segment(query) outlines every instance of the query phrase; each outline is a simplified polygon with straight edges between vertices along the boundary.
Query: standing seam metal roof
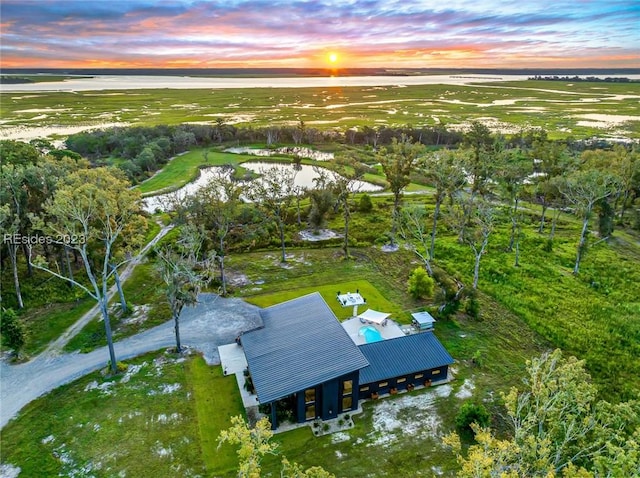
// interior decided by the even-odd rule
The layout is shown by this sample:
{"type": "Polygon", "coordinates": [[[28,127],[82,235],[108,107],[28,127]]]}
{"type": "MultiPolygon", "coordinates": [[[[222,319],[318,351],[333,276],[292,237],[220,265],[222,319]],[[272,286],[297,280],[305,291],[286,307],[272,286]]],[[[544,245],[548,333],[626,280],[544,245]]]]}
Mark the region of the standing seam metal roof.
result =
{"type": "Polygon", "coordinates": [[[360,385],[365,384],[445,366],[454,363],[453,359],[431,331],[362,345],[358,346],[370,365],[360,370],[360,385]]]}
{"type": "Polygon", "coordinates": [[[360,350],[353,342],[319,293],[314,293],[260,310],[265,327],[242,334],[242,344],[258,399],[262,403],[267,403],[365,367],[369,364],[360,350]]]}

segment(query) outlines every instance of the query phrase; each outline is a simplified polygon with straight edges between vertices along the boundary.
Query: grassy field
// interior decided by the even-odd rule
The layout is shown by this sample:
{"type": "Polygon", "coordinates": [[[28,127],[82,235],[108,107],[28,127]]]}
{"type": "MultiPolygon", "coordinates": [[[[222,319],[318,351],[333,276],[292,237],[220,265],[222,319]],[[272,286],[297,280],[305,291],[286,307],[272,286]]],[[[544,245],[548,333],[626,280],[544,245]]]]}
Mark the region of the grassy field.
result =
{"type": "Polygon", "coordinates": [[[388,300],[370,283],[366,280],[353,280],[353,281],[298,288],[271,294],[262,295],[249,298],[247,301],[261,307],[267,306],[286,301],[318,291],[322,296],[338,319],[342,321],[353,316],[353,306],[342,307],[336,299],[337,292],[344,293],[358,291],[367,301],[366,305],[361,306],[358,310],[363,311],[369,308],[380,311],[391,313],[393,319],[401,323],[410,323],[411,317],[408,311],[403,311],[399,305],[388,300]]]}
{"type": "Polygon", "coordinates": [[[213,389],[219,384],[214,376],[195,377],[187,371],[192,365],[187,361],[160,353],[137,358],[131,362],[126,374],[113,378],[104,378],[100,372],[96,372],[58,389],[28,405],[21,413],[19,418],[9,423],[1,432],[3,462],[21,467],[21,477],[63,476],[174,476],[201,476],[204,471],[203,467],[193,381],[206,380],[207,384],[198,384],[213,389]]]}
{"type": "Polygon", "coordinates": [[[640,113],[638,102],[640,84],[546,82],[541,80],[507,83],[480,83],[463,86],[443,85],[324,88],[285,88],[197,90],[137,90],[127,93],[112,91],[31,93],[27,96],[8,93],[0,94],[0,113],[6,130],[16,126],[98,126],[102,123],[116,123],[138,125],[173,124],[189,122],[212,122],[219,117],[232,124],[259,126],[294,123],[302,119],[310,127],[318,125],[324,128],[388,125],[402,126],[408,124],[419,126],[442,124],[461,127],[476,119],[501,132],[516,132],[528,126],[545,127],[553,137],[573,136],[578,138],[604,134],[640,138],[640,124],[638,120],[626,120],[625,116],[639,117],[640,113]],[[583,115],[607,115],[603,118],[590,118],[583,115]]]}

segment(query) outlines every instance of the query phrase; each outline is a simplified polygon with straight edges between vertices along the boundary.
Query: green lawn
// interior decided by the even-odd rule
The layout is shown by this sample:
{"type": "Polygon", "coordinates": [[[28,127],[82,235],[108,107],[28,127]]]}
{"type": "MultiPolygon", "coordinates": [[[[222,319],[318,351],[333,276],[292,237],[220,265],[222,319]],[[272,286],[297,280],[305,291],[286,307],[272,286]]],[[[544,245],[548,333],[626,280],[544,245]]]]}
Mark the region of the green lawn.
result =
{"type": "Polygon", "coordinates": [[[32,309],[24,314],[22,320],[26,330],[26,343],[23,351],[30,356],[36,355],[44,350],[50,342],[58,338],[64,331],[78,320],[97,303],[91,298],[86,298],[74,302],[58,303],[54,303],[44,306],[32,309]]]}
{"type": "Polygon", "coordinates": [[[292,289],[275,293],[251,297],[246,301],[261,307],[266,307],[309,294],[313,292],[319,292],[322,296],[338,319],[342,321],[352,317],[353,307],[342,307],[336,298],[337,292],[345,293],[358,291],[367,300],[366,304],[359,307],[358,313],[370,308],[378,311],[392,313],[391,318],[401,323],[410,323],[411,319],[410,313],[403,311],[401,307],[385,298],[368,280],[352,280],[352,281],[292,289]]]}
{"type": "Polygon", "coordinates": [[[221,366],[210,367],[201,357],[187,362],[187,380],[193,390],[195,401],[195,406],[203,460],[208,471],[216,475],[223,474],[232,474],[238,465],[234,447],[226,443],[218,449],[218,439],[220,432],[231,426],[231,417],[239,415],[244,416],[245,414],[235,375],[223,376],[221,366]]]}
{"type": "Polygon", "coordinates": [[[199,173],[199,168],[210,166],[219,166],[229,164],[236,165],[253,157],[249,156],[211,151],[206,149],[195,149],[174,158],[160,171],[152,177],[137,186],[137,187],[144,196],[163,191],[175,190],[196,179],[199,173]]]}

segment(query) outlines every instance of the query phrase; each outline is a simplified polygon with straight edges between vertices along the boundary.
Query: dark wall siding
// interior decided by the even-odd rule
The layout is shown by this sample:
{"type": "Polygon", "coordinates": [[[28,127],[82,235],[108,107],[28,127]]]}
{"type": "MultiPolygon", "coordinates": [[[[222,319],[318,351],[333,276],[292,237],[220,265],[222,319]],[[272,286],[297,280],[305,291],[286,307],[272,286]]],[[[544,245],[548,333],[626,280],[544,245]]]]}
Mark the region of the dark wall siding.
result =
{"type": "Polygon", "coordinates": [[[430,383],[429,381],[434,382],[444,380],[448,374],[448,365],[432,369],[424,370],[415,373],[369,383],[360,384],[359,389],[359,398],[364,399],[371,398],[372,393],[385,394],[389,393],[392,388],[397,388],[397,391],[406,390],[409,384],[416,386],[422,386],[430,383]],[[397,381],[403,378],[407,379],[404,381],[397,381]],[[381,386],[385,381],[387,384],[381,386]]]}
{"type": "Polygon", "coordinates": [[[317,385],[315,388],[315,414],[314,418],[306,418],[305,390],[296,393],[296,419],[300,423],[318,418],[325,420],[334,418],[340,413],[346,412],[357,408],[359,397],[359,374],[357,371],[317,385]],[[353,385],[352,392],[352,407],[345,409],[342,408],[343,388],[343,383],[347,380],[352,380],[353,385]]]}

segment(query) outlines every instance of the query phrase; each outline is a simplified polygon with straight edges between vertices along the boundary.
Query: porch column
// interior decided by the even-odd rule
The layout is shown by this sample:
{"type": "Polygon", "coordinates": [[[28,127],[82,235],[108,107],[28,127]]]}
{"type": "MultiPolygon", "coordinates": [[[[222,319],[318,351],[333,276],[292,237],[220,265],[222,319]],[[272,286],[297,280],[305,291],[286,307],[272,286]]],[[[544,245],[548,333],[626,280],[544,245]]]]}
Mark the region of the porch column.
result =
{"type": "Polygon", "coordinates": [[[275,401],[271,402],[270,401],[271,413],[271,429],[273,430],[277,429],[277,423],[276,406],[276,402],[275,401]]]}

